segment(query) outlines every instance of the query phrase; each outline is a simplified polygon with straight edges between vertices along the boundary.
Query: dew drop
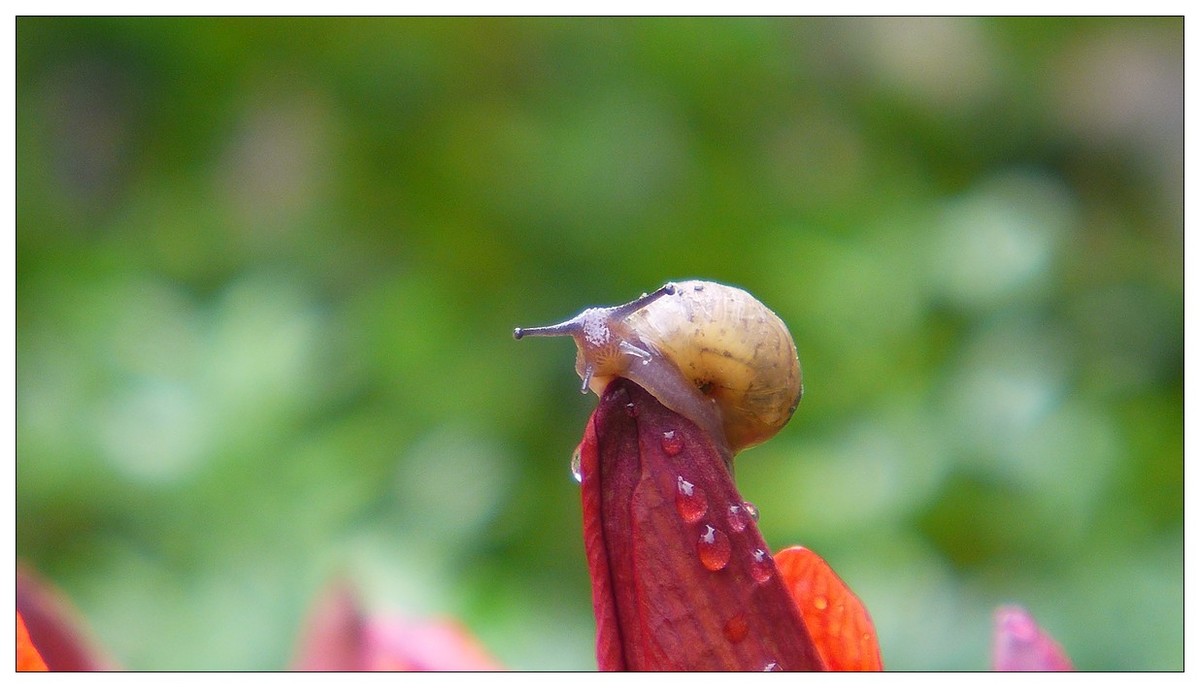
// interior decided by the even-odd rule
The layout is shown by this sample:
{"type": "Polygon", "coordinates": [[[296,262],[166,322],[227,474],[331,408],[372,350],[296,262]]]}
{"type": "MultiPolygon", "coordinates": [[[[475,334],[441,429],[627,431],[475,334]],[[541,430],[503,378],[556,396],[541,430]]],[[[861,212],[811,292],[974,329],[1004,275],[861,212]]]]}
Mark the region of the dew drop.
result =
{"type": "Polygon", "coordinates": [[[581,460],[581,448],[577,446],[572,455],[570,462],[570,470],[574,480],[578,483],[582,483],[581,460]]]}
{"type": "Polygon", "coordinates": [[[638,414],[638,409],[634,402],[628,402],[625,406],[626,413],[631,417],[637,418],[638,414]]]}
{"type": "Polygon", "coordinates": [[[699,538],[697,548],[700,560],[704,567],[711,571],[719,571],[725,568],[730,558],[731,548],[728,536],[721,531],[716,529],[711,525],[707,525],[705,531],[699,538]]]}
{"type": "Polygon", "coordinates": [[[700,488],[685,480],[682,476],[677,476],[676,509],[682,519],[689,524],[698,522],[707,513],[707,501],[704,491],[700,488]]]}
{"type": "Polygon", "coordinates": [[[765,664],[762,669],[763,672],[773,672],[782,671],[778,663],[772,661],[765,664]]]}
{"type": "Polygon", "coordinates": [[[752,503],[747,501],[742,503],[742,506],[750,518],[757,523],[759,520],[759,512],[756,506],[752,503]]]}
{"type": "Polygon", "coordinates": [[[738,643],[745,639],[748,633],[748,624],[744,615],[740,613],[734,616],[727,621],[723,628],[723,633],[726,639],[733,643],[738,643]]]}
{"type": "Polygon", "coordinates": [[[673,430],[663,431],[661,441],[661,445],[664,452],[669,456],[676,456],[682,451],[684,444],[683,440],[677,431],[673,430]]]}
{"type": "Polygon", "coordinates": [[[750,518],[745,508],[738,505],[730,505],[728,512],[728,523],[731,530],[738,533],[743,532],[749,523],[750,518]]]}
{"type": "Polygon", "coordinates": [[[752,554],[750,566],[750,572],[752,577],[757,583],[762,584],[768,582],[772,576],[771,558],[763,549],[756,549],[752,554]]]}
{"type": "Polygon", "coordinates": [[[826,597],[818,595],[813,598],[813,604],[816,609],[821,610],[826,609],[828,605],[828,601],[826,597]]]}

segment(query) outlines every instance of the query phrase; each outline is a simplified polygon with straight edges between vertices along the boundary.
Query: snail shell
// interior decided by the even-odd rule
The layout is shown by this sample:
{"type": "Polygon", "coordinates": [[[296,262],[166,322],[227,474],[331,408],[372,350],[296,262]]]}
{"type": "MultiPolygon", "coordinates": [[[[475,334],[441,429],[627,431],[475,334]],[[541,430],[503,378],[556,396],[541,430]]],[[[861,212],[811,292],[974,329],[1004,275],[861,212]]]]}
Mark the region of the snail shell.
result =
{"type": "Polygon", "coordinates": [[[627,304],[605,308],[589,308],[570,320],[552,326],[515,329],[514,337],[570,335],[578,346],[576,367],[585,391],[590,388],[600,396],[613,377],[624,377],[642,386],[670,409],[688,418],[713,437],[728,459],[743,449],[761,443],[774,435],[789,421],[802,396],[801,374],[793,338],[777,315],[744,290],[708,281],[688,281],[668,284],[627,304]]]}

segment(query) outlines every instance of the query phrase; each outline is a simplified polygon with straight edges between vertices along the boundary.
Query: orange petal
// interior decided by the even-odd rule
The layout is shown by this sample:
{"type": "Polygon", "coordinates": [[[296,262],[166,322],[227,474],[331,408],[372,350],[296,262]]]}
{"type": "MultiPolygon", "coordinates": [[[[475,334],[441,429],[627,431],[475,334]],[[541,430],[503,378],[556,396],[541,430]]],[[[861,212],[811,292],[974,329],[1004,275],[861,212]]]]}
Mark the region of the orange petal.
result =
{"type": "Polygon", "coordinates": [[[790,547],[775,554],[775,563],[804,620],[822,658],[831,671],[881,671],[882,667],[877,635],[866,609],[862,603],[821,557],[804,547],[790,547]]]}
{"type": "Polygon", "coordinates": [[[17,626],[16,644],[17,652],[17,671],[48,671],[46,664],[31,640],[20,612],[16,613],[17,626]]]}

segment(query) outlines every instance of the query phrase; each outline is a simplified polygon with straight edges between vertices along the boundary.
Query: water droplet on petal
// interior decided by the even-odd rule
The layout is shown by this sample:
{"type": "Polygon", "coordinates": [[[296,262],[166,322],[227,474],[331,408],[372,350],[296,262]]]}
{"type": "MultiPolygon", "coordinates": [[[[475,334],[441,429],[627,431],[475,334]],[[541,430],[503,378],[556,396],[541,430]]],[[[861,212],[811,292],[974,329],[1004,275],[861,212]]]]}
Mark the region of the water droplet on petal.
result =
{"type": "Polygon", "coordinates": [[[826,609],[828,605],[828,601],[826,597],[818,595],[813,598],[813,604],[816,609],[821,610],[826,609]]]}
{"type": "Polygon", "coordinates": [[[728,536],[721,531],[716,529],[711,525],[707,525],[705,532],[701,534],[697,546],[697,550],[702,564],[710,571],[719,571],[725,568],[730,558],[731,548],[728,536]]]}
{"type": "Polygon", "coordinates": [[[782,671],[778,663],[772,661],[765,664],[762,669],[763,672],[771,672],[782,671]]]}
{"type": "Polygon", "coordinates": [[[581,450],[579,446],[573,452],[570,463],[570,470],[574,480],[578,483],[582,483],[581,460],[581,450]]]}
{"type": "Polygon", "coordinates": [[[748,633],[748,624],[743,614],[739,613],[734,616],[727,621],[723,628],[723,633],[727,640],[733,643],[737,643],[745,639],[748,633]]]}
{"type": "Polygon", "coordinates": [[[637,418],[638,413],[637,406],[632,402],[628,402],[625,406],[626,413],[631,417],[637,418]]]}
{"type": "Polygon", "coordinates": [[[707,500],[704,491],[698,487],[678,476],[677,478],[676,507],[681,518],[688,523],[696,523],[707,513],[707,500]]]}
{"type": "Polygon", "coordinates": [[[759,512],[756,506],[752,503],[747,501],[742,503],[742,505],[746,512],[753,521],[757,523],[759,520],[759,512]]]}
{"type": "Polygon", "coordinates": [[[763,549],[756,549],[752,554],[752,559],[750,565],[750,572],[753,579],[760,584],[765,583],[771,579],[772,575],[772,561],[769,555],[763,549]]]}
{"type": "Polygon", "coordinates": [[[683,450],[684,443],[682,438],[676,430],[669,430],[662,433],[661,444],[663,451],[669,456],[676,456],[683,450]]]}
{"type": "Polygon", "coordinates": [[[736,505],[730,505],[728,512],[728,522],[730,529],[734,532],[743,532],[749,523],[750,518],[747,512],[742,506],[736,505]]]}

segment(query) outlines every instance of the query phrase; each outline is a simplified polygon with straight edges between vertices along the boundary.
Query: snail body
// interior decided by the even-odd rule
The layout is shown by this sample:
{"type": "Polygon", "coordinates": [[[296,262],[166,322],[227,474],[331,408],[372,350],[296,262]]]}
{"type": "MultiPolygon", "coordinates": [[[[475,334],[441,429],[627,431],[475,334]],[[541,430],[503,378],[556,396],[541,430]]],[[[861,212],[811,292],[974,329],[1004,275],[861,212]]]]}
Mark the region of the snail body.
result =
{"type": "Polygon", "coordinates": [[[514,337],[572,335],[578,347],[576,369],[583,382],[583,391],[590,389],[600,395],[614,377],[625,377],[647,390],[666,407],[692,421],[713,438],[729,460],[742,449],[759,444],[777,433],[789,421],[802,395],[801,373],[794,343],[784,323],[771,310],[744,290],[714,282],[688,281],[668,284],[627,304],[605,308],[588,308],[570,320],[552,326],[515,329],[514,337]]]}

